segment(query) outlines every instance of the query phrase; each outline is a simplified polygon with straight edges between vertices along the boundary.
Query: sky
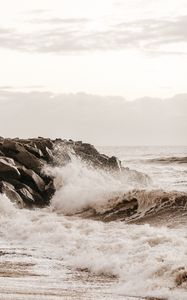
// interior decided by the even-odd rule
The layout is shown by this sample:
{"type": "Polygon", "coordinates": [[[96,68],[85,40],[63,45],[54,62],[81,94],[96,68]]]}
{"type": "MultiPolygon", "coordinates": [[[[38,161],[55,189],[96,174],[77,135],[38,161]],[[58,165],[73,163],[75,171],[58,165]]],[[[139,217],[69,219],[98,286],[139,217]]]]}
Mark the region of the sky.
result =
{"type": "MultiPolygon", "coordinates": [[[[89,118],[86,127],[88,127],[87,133],[81,124],[82,120],[77,118],[80,127],[69,126],[68,119],[62,125],[68,129],[60,132],[55,127],[50,132],[51,136],[62,134],[66,136],[89,139],[99,144],[103,138],[103,144],[121,143],[140,144],[137,125],[122,122],[123,127],[128,125],[124,132],[129,131],[129,136],[133,134],[134,138],[128,137],[128,141],[124,139],[121,126],[117,116],[122,120],[121,109],[127,110],[124,115],[133,119],[132,111],[125,101],[142,102],[141,98],[153,99],[159,103],[160,112],[164,106],[161,99],[173,99],[181,105],[174,117],[173,103],[168,113],[171,124],[180,120],[176,125],[177,131],[174,136],[167,139],[160,136],[151,141],[151,134],[146,133],[146,122],[142,121],[142,143],[153,144],[159,143],[187,144],[184,132],[187,128],[184,116],[184,107],[186,110],[187,92],[187,0],[59,0],[34,0],[30,1],[20,0],[0,0],[0,92],[1,110],[4,122],[9,122],[7,106],[11,111],[12,121],[17,120],[17,129],[8,126],[4,130],[1,117],[1,135],[37,135],[36,130],[25,129],[21,116],[18,120],[16,114],[26,110],[29,102],[31,112],[41,113],[36,111],[35,102],[37,97],[38,107],[42,108],[46,116],[52,119],[56,117],[57,112],[50,116],[45,109],[51,109],[51,101],[58,98],[56,110],[66,110],[67,106],[75,108],[78,116],[82,116],[84,108],[81,103],[86,107],[89,118]],[[91,123],[97,120],[90,115],[95,108],[95,118],[99,117],[96,113],[103,104],[103,119],[103,134],[99,136],[99,130],[92,136],[89,131],[93,132],[94,125],[91,123]],[[114,119],[119,125],[109,123],[115,109],[116,115],[114,119]],[[108,111],[109,117],[105,116],[104,110],[108,111]],[[110,105],[111,98],[113,102],[112,111],[110,105]],[[75,132],[78,127],[79,133],[75,132]]],[[[146,113],[141,110],[142,120],[146,118],[154,106],[151,99],[142,104],[146,113]]],[[[47,134],[48,122],[41,124],[41,133],[47,134]]],[[[76,113],[68,110],[72,115],[76,113]]]]}
{"type": "Polygon", "coordinates": [[[27,88],[48,90],[59,93],[83,92],[102,95],[119,95],[131,100],[144,96],[159,97],[170,97],[176,94],[187,92],[186,82],[187,74],[187,28],[187,0],[55,0],[34,0],[30,1],[20,0],[0,0],[0,71],[1,87],[9,86],[20,89],[27,88]]]}

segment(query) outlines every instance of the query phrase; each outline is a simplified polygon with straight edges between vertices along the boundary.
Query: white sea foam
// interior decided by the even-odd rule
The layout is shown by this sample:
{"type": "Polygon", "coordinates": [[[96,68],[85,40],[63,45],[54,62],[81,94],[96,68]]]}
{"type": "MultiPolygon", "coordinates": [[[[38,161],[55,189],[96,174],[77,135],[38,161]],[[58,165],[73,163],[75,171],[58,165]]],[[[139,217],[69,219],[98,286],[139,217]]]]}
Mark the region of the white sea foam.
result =
{"type": "MultiPolygon", "coordinates": [[[[187,292],[184,287],[176,287],[175,278],[179,268],[187,266],[187,257],[186,252],[187,246],[186,231],[182,229],[155,228],[148,225],[126,225],[122,223],[114,222],[106,224],[104,223],[72,217],[66,217],[55,213],[47,209],[33,211],[17,209],[5,196],[0,196],[0,209],[1,213],[0,224],[0,230],[1,244],[5,245],[10,243],[14,245],[20,245],[26,248],[35,248],[35,255],[42,256],[45,252],[50,258],[63,259],[65,264],[74,268],[86,268],[93,273],[97,274],[112,275],[119,277],[120,281],[120,285],[116,287],[115,292],[133,295],[157,295],[165,296],[169,299],[186,300],[187,292]]],[[[53,266],[51,266],[50,272],[53,272],[53,266]]]]}
{"type": "Polygon", "coordinates": [[[86,164],[76,157],[64,167],[57,167],[53,168],[49,167],[46,170],[47,173],[55,177],[54,183],[55,181],[56,192],[51,201],[51,207],[54,211],[69,214],[73,214],[84,209],[93,208],[97,209],[101,206],[107,203],[107,201],[116,196],[123,195],[127,191],[139,187],[146,186],[148,182],[148,177],[143,174],[135,172],[137,171],[124,170],[124,172],[119,175],[110,173],[99,169],[96,169],[86,164]]]}
{"type": "MultiPolygon", "coordinates": [[[[182,227],[175,228],[159,227],[153,227],[147,224],[143,225],[128,225],[121,222],[104,223],[90,220],[84,220],[75,216],[67,217],[64,213],[70,214],[89,207],[96,207],[104,203],[115,194],[119,194],[143,183],[134,179],[113,177],[108,173],[90,168],[76,160],[66,166],[46,170],[55,176],[55,183],[58,190],[49,208],[33,210],[19,209],[4,196],[0,194],[0,249],[10,247],[17,248],[21,247],[31,256],[30,260],[36,262],[35,271],[39,273],[43,272],[47,278],[58,280],[63,272],[61,262],[74,269],[87,269],[92,273],[119,277],[119,283],[113,290],[115,300],[115,294],[145,296],[159,296],[171,300],[187,300],[187,287],[185,281],[181,286],[177,286],[176,279],[177,275],[187,267],[187,239],[186,228],[182,227]],[[44,268],[43,263],[43,257],[47,257],[44,268]]],[[[13,261],[17,259],[16,254],[7,257],[13,261]]],[[[59,280],[58,287],[63,287],[64,282],[59,280]]],[[[0,276],[0,285],[6,283],[0,276]]],[[[6,256],[1,257],[1,262],[6,256]]]]}

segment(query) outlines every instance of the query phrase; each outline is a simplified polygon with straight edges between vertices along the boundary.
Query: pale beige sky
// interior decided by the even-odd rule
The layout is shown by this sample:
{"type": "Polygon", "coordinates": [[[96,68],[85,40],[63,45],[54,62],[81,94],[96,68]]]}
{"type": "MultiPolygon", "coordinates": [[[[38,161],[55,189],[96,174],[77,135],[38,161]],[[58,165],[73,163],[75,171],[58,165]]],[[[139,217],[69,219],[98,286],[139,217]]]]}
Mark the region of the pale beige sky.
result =
{"type": "Polygon", "coordinates": [[[0,135],[7,137],[31,137],[42,136],[55,138],[59,137],[68,139],[81,140],[92,143],[96,145],[187,145],[187,94],[179,95],[172,98],[163,100],[158,98],[144,98],[133,101],[126,101],[121,97],[102,97],[100,96],[80,93],[76,94],[58,94],[35,92],[24,93],[4,90],[0,92],[0,106],[1,110],[0,127],[0,135]]]}
{"type": "Polygon", "coordinates": [[[187,0],[181,0],[103,0],[34,0],[30,1],[20,0],[0,0],[0,88],[7,87],[13,87],[19,90],[28,89],[47,90],[60,93],[82,92],[104,95],[120,95],[130,100],[148,95],[154,97],[170,97],[176,94],[187,92],[186,82],[187,70],[187,0]]]}

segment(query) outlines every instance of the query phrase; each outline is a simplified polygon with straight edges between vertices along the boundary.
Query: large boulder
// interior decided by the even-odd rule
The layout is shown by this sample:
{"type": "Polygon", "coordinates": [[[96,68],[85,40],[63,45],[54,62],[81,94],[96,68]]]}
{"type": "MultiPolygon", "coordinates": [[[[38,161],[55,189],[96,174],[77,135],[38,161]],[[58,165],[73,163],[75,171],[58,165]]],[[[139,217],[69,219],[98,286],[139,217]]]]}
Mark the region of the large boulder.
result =
{"type": "Polygon", "coordinates": [[[42,196],[37,192],[33,190],[29,187],[25,185],[23,185],[23,186],[15,191],[19,194],[26,205],[27,206],[32,207],[34,206],[38,206],[42,207],[48,204],[49,202],[45,200],[45,202],[42,196]]]}
{"type": "Polygon", "coordinates": [[[83,143],[82,141],[73,142],[71,140],[65,143],[69,145],[69,147],[70,147],[74,150],[75,154],[79,157],[84,161],[93,166],[96,167],[112,171],[120,171],[121,169],[121,162],[114,156],[111,157],[111,158],[103,154],[99,153],[99,151],[92,145],[87,143],[83,143]]]}
{"type": "Polygon", "coordinates": [[[14,160],[10,158],[4,157],[0,157],[0,178],[2,179],[6,179],[7,177],[18,178],[20,177],[20,173],[15,165],[14,160]]]}
{"type": "Polygon", "coordinates": [[[52,163],[53,159],[52,149],[53,147],[53,142],[48,139],[41,139],[43,138],[23,140],[17,138],[15,139],[0,139],[0,180],[4,180],[1,186],[0,193],[4,193],[12,200],[16,201],[20,205],[22,199],[22,206],[24,204],[29,207],[34,205],[39,206],[44,206],[48,204],[55,191],[52,178],[43,173],[43,167],[45,163],[52,163]]]}
{"type": "Polygon", "coordinates": [[[43,161],[39,159],[34,155],[31,153],[24,147],[19,143],[12,140],[6,139],[5,139],[2,146],[4,151],[3,151],[7,156],[11,157],[15,160],[22,164],[29,169],[31,169],[35,171],[36,173],[40,173],[41,170],[44,165],[43,161]]]}
{"type": "MultiPolygon", "coordinates": [[[[22,181],[14,179],[9,179],[9,182],[4,182],[5,185],[6,183],[7,188],[12,190],[16,192],[23,200],[25,204],[31,206],[35,205],[38,206],[38,205],[41,206],[47,205],[49,202],[48,192],[46,190],[42,193],[40,193],[24,183],[22,181]]],[[[47,189],[47,185],[45,188],[47,189]]],[[[54,195],[54,190],[53,193],[54,195]]]]}
{"type": "Polygon", "coordinates": [[[109,168],[111,168],[113,170],[121,170],[121,163],[119,159],[117,157],[113,156],[108,159],[108,164],[109,168]]]}
{"type": "Polygon", "coordinates": [[[23,146],[26,148],[24,149],[28,149],[27,150],[38,158],[44,158],[44,156],[41,150],[37,148],[30,145],[25,144],[27,145],[23,146]]]}
{"type": "Polygon", "coordinates": [[[17,191],[23,200],[26,205],[31,207],[32,206],[34,205],[35,201],[35,199],[31,192],[26,188],[19,188],[21,189],[17,189],[19,190],[17,191]]]}
{"type": "Polygon", "coordinates": [[[15,191],[14,186],[9,183],[2,181],[0,181],[0,192],[6,195],[10,200],[14,202],[21,208],[23,208],[25,206],[24,202],[19,194],[15,191]]]}
{"type": "Polygon", "coordinates": [[[53,155],[52,151],[54,148],[54,143],[49,139],[45,139],[40,138],[36,139],[33,139],[31,140],[31,144],[29,145],[31,145],[35,148],[42,152],[44,158],[47,162],[51,162],[53,159],[53,155]]]}
{"type": "Polygon", "coordinates": [[[36,173],[32,170],[30,169],[26,169],[23,165],[22,167],[18,167],[19,173],[20,171],[22,181],[26,184],[32,188],[38,190],[36,191],[43,192],[45,189],[45,183],[43,179],[36,173]]]}

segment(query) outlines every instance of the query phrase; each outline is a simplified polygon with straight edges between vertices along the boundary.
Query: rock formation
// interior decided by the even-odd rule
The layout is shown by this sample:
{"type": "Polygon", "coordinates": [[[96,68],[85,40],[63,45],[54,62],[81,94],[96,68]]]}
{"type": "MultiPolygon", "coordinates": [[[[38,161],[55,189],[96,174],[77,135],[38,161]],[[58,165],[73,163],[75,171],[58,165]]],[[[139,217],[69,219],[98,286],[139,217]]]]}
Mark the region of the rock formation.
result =
{"type": "Polygon", "coordinates": [[[97,167],[109,170],[114,170],[119,171],[121,167],[119,160],[115,157],[110,157],[101,154],[90,144],[79,141],[77,142],[58,139],[53,140],[41,137],[30,139],[22,139],[16,138],[12,139],[0,137],[0,193],[6,194],[8,198],[16,202],[21,207],[45,206],[49,204],[51,198],[55,191],[52,177],[46,175],[44,171],[44,166],[47,164],[55,165],[56,163],[62,165],[71,160],[71,153],[79,157],[91,165],[97,167]]]}

